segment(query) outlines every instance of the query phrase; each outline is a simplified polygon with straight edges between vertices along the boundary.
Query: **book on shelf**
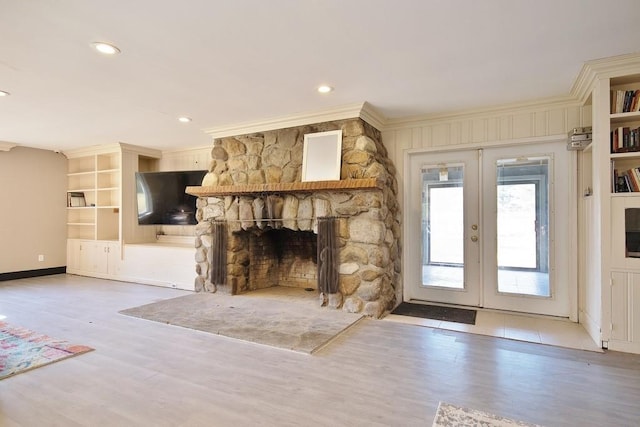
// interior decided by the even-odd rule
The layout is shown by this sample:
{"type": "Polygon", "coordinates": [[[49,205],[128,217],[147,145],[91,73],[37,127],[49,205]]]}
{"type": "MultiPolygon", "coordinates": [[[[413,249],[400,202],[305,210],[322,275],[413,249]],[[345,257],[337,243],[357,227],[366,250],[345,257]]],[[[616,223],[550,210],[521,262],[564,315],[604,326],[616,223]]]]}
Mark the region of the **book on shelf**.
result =
{"type": "Polygon", "coordinates": [[[627,176],[623,175],[618,175],[617,171],[615,171],[614,174],[614,192],[616,193],[631,192],[630,184],[627,176]]]}
{"type": "Polygon", "coordinates": [[[629,127],[617,127],[611,131],[610,136],[611,153],[618,153],[640,151],[640,127],[633,129],[629,127]]]}
{"type": "Polygon", "coordinates": [[[640,192],[640,168],[631,168],[631,169],[622,171],[614,170],[613,177],[613,190],[615,193],[636,192],[640,192]]]}
{"type": "Polygon", "coordinates": [[[619,90],[611,91],[611,114],[634,112],[640,111],[640,89],[636,90],[619,90]]]}
{"type": "Polygon", "coordinates": [[[67,195],[67,206],[70,207],[85,207],[86,205],[86,201],[84,192],[68,192],[67,195]]]}

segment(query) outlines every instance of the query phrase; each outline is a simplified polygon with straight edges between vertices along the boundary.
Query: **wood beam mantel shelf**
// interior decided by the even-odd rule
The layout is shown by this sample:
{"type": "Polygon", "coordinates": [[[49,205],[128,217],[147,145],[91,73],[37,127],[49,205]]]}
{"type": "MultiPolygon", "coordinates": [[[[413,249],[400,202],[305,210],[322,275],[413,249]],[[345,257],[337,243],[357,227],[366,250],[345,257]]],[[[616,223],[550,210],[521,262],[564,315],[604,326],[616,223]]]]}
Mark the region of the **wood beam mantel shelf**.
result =
{"type": "Polygon", "coordinates": [[[188,194],[199,197],[212,197],[232,195],[268,194],[273,193],[300,193],[322,191],[341,191],[362,190],[383,189],[383,183],[374,178],[367,178],[363,179],[349,179],[334,181],[324,181],[304,182],[282,183],[256,184],[233,185],[223,186],[187,186],[185,192],[188,194]]]}

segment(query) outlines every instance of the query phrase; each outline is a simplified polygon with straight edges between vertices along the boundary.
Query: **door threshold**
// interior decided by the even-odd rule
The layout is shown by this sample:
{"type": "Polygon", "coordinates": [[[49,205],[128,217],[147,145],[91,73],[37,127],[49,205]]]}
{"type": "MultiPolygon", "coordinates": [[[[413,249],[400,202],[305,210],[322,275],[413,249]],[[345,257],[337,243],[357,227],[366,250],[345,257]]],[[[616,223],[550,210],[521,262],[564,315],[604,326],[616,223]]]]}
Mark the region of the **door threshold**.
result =
{"type": "MultiPolygon", "coordinates": [[[[476,323],[473,325],[399,315],[389,314],[382,320],[438,329],[470,333],[528,342],[596,352],[604,352],[591,338],[581,324],[573,322],[567,318],[530,314],[509,312],[497,310],[474,307],[477,311],[476,323]]],[[[471,308],[468,306],[464,306],[441,304],[445,306],[471,308]]],[[[414,303],[428,304],[424,301],[410,301],[414,303]]]]}
{"type": "Polygon", "coordinates": [[[482,307],[470,305],[444,303],[421,300],[410,299],[408,302],[414,304],[421,304],[455,308],[474,310],[481,312],[485,312],[510,315],[543,319],[548,319],[573,323],[578,323],[573,321],[568,317],[549,315],[543,314],[522,312],[482,307]]]}

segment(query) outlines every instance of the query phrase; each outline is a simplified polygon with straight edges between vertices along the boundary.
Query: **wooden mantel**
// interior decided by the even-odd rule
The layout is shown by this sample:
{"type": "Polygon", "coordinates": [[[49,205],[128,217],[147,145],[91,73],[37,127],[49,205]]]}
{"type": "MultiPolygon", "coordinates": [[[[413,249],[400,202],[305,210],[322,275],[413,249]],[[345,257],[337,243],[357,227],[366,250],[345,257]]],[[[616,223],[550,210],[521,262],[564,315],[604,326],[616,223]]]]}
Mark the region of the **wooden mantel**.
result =
{"type": "Polygon", "coordinates": [[[211,197],[233,195],[241,195],[273,193],[299,193],[321,191],[345,191],[356,190],[379,189],[383,189],[383,183],[379,182],[376,178],[367,178],[363,179],[349,179],[333,181],[298,182],[288,183],[253,184],[220,186],[187,186],[185,192],[188,194],[199,197],[211,197]]]}

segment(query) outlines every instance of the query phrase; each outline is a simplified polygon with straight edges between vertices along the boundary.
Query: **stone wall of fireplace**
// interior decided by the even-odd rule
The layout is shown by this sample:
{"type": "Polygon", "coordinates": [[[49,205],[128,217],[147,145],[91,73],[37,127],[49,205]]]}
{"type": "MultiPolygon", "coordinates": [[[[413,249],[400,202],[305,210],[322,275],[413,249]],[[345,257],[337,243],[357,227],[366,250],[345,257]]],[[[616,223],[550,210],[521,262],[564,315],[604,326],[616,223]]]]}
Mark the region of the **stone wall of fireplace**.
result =
{"type": "MultiPolygon", "coordinates": [[[[394,167],[381,140],[380,132],[361,119],[355,118],[213,140],[211,165],[202,186],[225,186],[249,184],[290,183],[300,182],[303,152],[303,139],[305,134],[341,129],[343,133],[341,179],[375,178],[380,185],[376,188],[335,191],[330,189],[305,192],[270,194],[242,194],[199,198],[197,204],[196,249],[196,290],[236,294],[272,285],[275,279],[281,285],[317,288],[313,264],[317,261],[308,255],[289,256],[286,266],[276,274],[271,260],[258,258],[250,250],[265,251],[271,243],[258,241],[273,230],[291,232],[284,241],[294,241],[296,232],[317,233],[317,218],[327,216],[338,217],[339,267],[339,293],[328,296],[328,307],[379,317],[395,304],[395,287],[400,281],[400,215],[397,199],[397,184],[394,167]],[[213,284],[210,279],[213,239],[211,233],[213,220],[225,220],[227,225],[226,252],[226,279],[224,284],[213,284]],[[265,203],[275,208],[276,214],[269,219],[265,214],[265,203]],[[282,278],[289,275],[289,283],[282,278]]],[[[302,250],[293,250],[293,254],[303,254],[302,250]]]]}

